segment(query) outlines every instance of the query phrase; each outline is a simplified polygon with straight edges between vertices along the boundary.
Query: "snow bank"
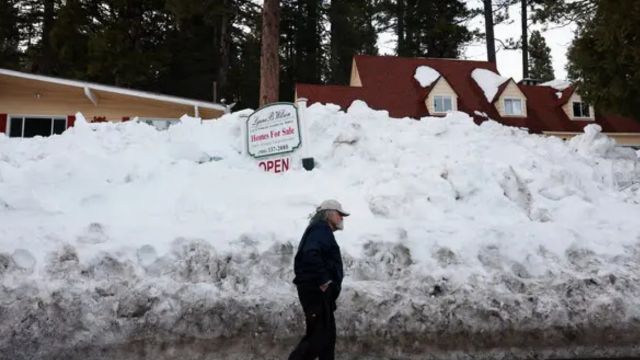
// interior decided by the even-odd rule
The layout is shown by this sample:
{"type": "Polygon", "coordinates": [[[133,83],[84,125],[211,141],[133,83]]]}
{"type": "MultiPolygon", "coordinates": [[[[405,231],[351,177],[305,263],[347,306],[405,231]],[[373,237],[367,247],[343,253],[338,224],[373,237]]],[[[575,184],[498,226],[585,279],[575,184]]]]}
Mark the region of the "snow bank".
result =
{"type": "Polygon", "coordinates": [[[437,80],[441,76],[438,71],[428,66],[419,66],[416,70],[414,75],[414,79],[419,82],[421,87],[425,88],[431,86],[433,82],[437,80]]]}
{"type": "Polygon", "coordinates": [[[539,84],[539,86],[546,86],[551,87],[561,92],[563,91],[570,86],[571,86],[571,82],[565,80],[555,79],[539,84]]]}
{"type": "Polygon", "coordinates": [[[486,97],[489,102],[493,101],[494,98],[498,90],[499,86],[509,79],[501,76],[489,70],[483,69],[474,69],[471,75],[474,80],[483,91],[486,97]]]}
{"type": "Polygon", "coordinates": [[[28,139],[0,138],[0,352],[14,359],[53,356],[69,358],[102,358],[108,354],[121,359],[141,352],[159,359],[172,356],[165,349],[230,358],[281,358],[304,330],[292,278],[292,258],[309,213],[325,198],[338,198],[352,214],[345,222],[345,231],[336,234],[344,256],[346,278],[337,313],[341,353],[389,357],[409,358],[444,352],[508,351],[510,358],[526,357],[538,347],[561,354],[576,354],[577,347],[592,355],[640,343],[640,191],[634,188],[619,190],[617,176],[630,176],[632,170],[612,171],[621,160],[637,166],[594,127],[567,143],[555,138],[537,136],[490,121],[477,126],[467,114],[454,112],[444,118],[390,119],[385,111],[374,111],[356,101],[346,114],[334,106],[312,105],[307,112],[317,169],[307,173],[298,165],[287,174],[262,173],[254,161],[242,155],[239,112],[212,122],[184,122],[161,132],[146,124],[81,124],[59,136],[28,139]]]}

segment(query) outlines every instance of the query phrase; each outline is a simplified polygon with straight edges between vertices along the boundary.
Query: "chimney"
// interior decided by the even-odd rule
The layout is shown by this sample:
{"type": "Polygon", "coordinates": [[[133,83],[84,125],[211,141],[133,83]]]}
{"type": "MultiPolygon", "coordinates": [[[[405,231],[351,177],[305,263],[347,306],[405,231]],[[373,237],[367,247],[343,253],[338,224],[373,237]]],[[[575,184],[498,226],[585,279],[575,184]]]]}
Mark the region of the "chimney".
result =
{"type": "Polygon", "coordinates": [[[524,85],[534,86],[539,84],[543,82],[542,80],[529,78],[523,78],[520,83],[524,85]]]}

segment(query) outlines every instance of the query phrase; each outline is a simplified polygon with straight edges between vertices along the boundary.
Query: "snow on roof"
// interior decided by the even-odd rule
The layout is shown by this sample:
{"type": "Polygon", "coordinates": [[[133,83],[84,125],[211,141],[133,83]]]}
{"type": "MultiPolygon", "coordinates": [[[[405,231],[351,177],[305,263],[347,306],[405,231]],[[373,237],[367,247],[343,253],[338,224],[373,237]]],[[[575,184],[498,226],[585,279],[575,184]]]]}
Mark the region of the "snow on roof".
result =
{"type": "Polygon", "coordinates": [[[489,70],[483,69],[474,69],[471,75],[474,80],[483,91],[488,101],[492,102],[498,90],[499,86],[510,78],[503,77],[489,70]]]}
{"type": "Polygon", "coordinates": [[[572,85],[569,81],[557,79],[553,79],[555,80],[548,81],[540,84],[537,86],[546,86],[551,87],[559,91],[562,91],[572,85]]]}
{"type": "Polygon", "coordinates": [[[27,73],[0,68],[0,75],[4,75],[21,78],[46,82],[76,87],[121,94],[131,96],[155,100],[175,103],[223,111],[225,111],[225,106],[221,104],[195,100],[172,96],[112,86],[82,81],[72,80],[48,76],[27,73]]]}
{"type": "Polygon", "coordinates": [[[482,116],[487,118],[490,116],[484,112],[480,112],[482,111],[475,110],[474,113],[475,115],[482,116]]]}
{"type": "Polygon", "coordinates": [[[425,88],[428,87],[441,76],[439,72],[431,67],[422,65],[418,67],[415,72],[414,79],[420,83],[421,87],[425,88]]]}

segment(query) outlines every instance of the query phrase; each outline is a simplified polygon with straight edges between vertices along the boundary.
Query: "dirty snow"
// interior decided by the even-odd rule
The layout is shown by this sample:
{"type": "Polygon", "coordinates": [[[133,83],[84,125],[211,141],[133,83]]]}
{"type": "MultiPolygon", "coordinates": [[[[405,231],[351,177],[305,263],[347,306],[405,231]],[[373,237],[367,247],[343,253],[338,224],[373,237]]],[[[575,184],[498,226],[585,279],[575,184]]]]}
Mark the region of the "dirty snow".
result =
{"type": "Polygon", "coordinates": [[[416,70],[414,75],[414,79],[419,82],[421,87],[425,88],[431,86],[433,82],[437,80],[441,76],[438,71],[428,66],[419,66],[416,70]]]}
{"type": "Polygon", "coordinates": [[[494,98],[498,90],[499,86],[509,79],[501,76],[489,70],[483,69],[474,69],[471,75],[477,84],[483,91],[486,97],[489,102],[493,101],[494,98]]]}
{"type": "Polygon", "coordinates": [[[356,101],[345,114],[335,105],[312,105],[305,113],[317,168],[308,173],[298,164],[287,174],[267,174],[242,153],[240,112],[212,122],[186,121],[161,132],[145,124],[88,124],[83,122],[59,136],[28,139],[0,138],[0,352],[12,359],[41,358],[176,358],[180,354],[193,358],[282,359],[303,332],[303,319],[292,282],[292,257],[309,214],[323,198],[338,198],[352,214],[345,222],[345,231],[336,234],[343,253],[346,277],[336,313],[342,358],[422,358],[443,352],[460,358],[481,352],[509,358],[528,358],[536,348],[557,356],[637,353],[640,330],[640,193],[637,186],[620,187],[621,178],[634,180],[638,159],[634,151],[622,149],[592,126],[569,142],[534,135],[490,121],[477,126],[468,115],[456,111],[443,118],[389,119],[386,112],[372,110],[356,101]]]}

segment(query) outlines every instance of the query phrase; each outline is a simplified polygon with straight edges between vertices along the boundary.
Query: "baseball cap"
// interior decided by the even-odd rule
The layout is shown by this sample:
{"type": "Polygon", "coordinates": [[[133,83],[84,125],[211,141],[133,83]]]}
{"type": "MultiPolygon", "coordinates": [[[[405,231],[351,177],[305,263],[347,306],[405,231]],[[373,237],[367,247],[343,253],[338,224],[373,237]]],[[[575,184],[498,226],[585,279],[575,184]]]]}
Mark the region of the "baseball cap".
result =
{"type": "Polygon", "coordinates": [[[351,215],[349,213],[344,211],[341,204],[338,201],[334,200],[324,200],[317,209],[317,211],[324,210],[335,210],[339,212],[342,216],[347,216],[351,215]]]}

